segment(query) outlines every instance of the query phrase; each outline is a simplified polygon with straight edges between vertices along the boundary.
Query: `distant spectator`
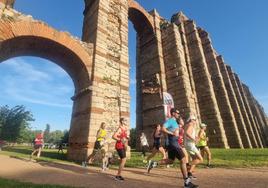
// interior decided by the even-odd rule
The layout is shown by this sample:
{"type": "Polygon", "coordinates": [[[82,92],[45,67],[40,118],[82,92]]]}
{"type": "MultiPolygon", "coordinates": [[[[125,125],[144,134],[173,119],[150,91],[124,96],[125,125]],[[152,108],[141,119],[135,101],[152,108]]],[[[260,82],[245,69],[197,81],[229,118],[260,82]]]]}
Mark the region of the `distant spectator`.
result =
{"type": "Polygon", "coordinates": [[[142,132],[140,136],[140,140],[142,149],[142,157],[144,158],[146,156],[146,152],[149,147],[149,146],[146,136],[144,132],[142,132]]]}
{"type": "Polygon", "coordinates": [[[60,142],[58,148],[58,154],[61,150],[62,154],[64,153],[63,150],[63,144],[64,143],[60,142]]]}

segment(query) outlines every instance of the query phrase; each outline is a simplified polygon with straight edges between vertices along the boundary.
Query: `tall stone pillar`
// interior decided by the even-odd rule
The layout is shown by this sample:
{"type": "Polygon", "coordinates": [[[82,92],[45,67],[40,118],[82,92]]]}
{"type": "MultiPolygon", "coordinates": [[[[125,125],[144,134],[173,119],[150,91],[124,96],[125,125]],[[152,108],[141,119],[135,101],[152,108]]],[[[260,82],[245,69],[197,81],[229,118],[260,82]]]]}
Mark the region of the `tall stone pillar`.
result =
{"type": "Polygon", "coordinates": [[[266,136],[267,143],[268,141],[268,119],[265,113],[263,108],[259,103],[257,100],[255,100],[257,105],[257,107],[261,116],[261,117],[263,121],[264,123],[265,121],[264,128],[266,136]]]}
{"type": "Polygon", "coordinates": [[[248,98],[247,98],[241,82],[237,74],[234,73],[235,78],[240,92],[242,97],[243,103],[244,101],[245,108],[249,118],[252,129],[259,147],[263,148],[262,142],[258,131],[257,128],[257,126],[253,117],[251,109],[249,105],[248,98]]]}
{"type": "Polygon", "coordinates": [[[162,40],[165,64],[166,75],[167,85],[167,90],[173,97],[174,102],[176,107],[178,108],[186,114],[189,114],[190,112],[197,113],[195,106],[194,95],[192,91],[188,73],[187,66],[184,53],[184,49],[182,45],[182,40],[180,35],[178,26],[174,24],[169,24],[161,29],[162,33],[162,40]]]}
{"type": "Polygon", "coordinates": [[[6,7],[9,8],[13,8],[14,6],[14,4],[16,0],[0,0],[0,4],[2,4],[6,7]]]}
{"type": "Polygon", "coordinates": [[[95,142],[97,130],[99,129],[101,122],[105,122],[107,125],[109,139],[118,126],[120,117],[123,117],[127,119],[129,124],[130,108],[129,81],[128,43],[128,0],[85,0],[84,22],[83,29],[83,34],[82,39],[86,42],[94,43],[94,49],[92,71],[92,82],[91,105],[86,113],[90,113],[90,122],[88,142],[89,142],[88,153],[92,151],[91,145],[95,142]]]}
{"type": "Polygon", "coordinates": [[[234,91],[233,85],[232,84],[227,70],[223,59],[222,56],[217,56],[217,62],[219,65],[220,70],[223,77],[224,82],[228,95],[232,109],[234,113],[235,118],[240,134],[243,144],[244,147],[247,148],[252,148],[251,142],[249,137],[248,132],[245,125],[244,119],[241,112],[237,99],[236,94],[234,91]]]}
{"type": "Polygon", "coordinates": [[[185,29],[186,33],[190,57],[195,85],[200,111],[202,121],[208,124],[208,136],[210,137],[211,143],[213,143],[212,147],[219,147],[228,148],[229,146],[227,142],[225,131],[223,127],[223,123],[220,114],[215,95],[211,81],[209,72],[207,66],[206,61],[203,50],[201,40],[198,33],[197,28],[194,22],[188,20],[185,25],[185,29]]]}
{"type": "MultiPolygon", "coordinates": [[[[153,128],[155,128],[156,124],[163,124],[165,120],[164,112],[163,99],[162,95],[163,91],[167,91],[165,69],[162,46],[160,26],[160,17],[158,13],[154,10],[150,13],[150,17],[153,22],[152,26],[153,30],[148,29],[150,28],[141,29],[141,31],[137,30],[137,70],[136,68],[137,74],[137,95],[139,98],[137,105],[137,120],[139,120],[137,125],[138,133],[139,135],[139,130],[145,132],[146,135],[151,135],[153,128]]],[[[142,22],[142,20],[138,20],[134,20],[130,19],[134,25],[134,26],[142,22]]],[[[149,142],[151,145],[154,139],[148,136],[149,142]]]]}
{"type": "Polygon", "coordinates": [[[244,121],[251,141],[253,147],[256,148],[258,147],[258,144],[254,133],[249,119],[248,115],[246,111],[245,105],[242,99],[242,98],[238,85],[236,81],[235,76],[230,66],[226,65],[227,70],[231,81],[235,92],[236,93],[236,97],[243,116],[244,121]]]}
{"type": "Polygon", "coordinates": [[[237,127],[237,126],[233,112],[226,89],[224,83],[222,75],[220,71],[219,66],[217,62],[217,56],[215,51],[212,46],[211,41],[209,37],[207,32],[200,28],[199,29],[199,35],[202,41],[202,43],[206,60],[211,77],[214,90],[219,108],[223,122],[224,127],[229,146],[233,148],[243,148],[243,146],[239,131],[237,127]]]}
{"type": "Polygon", "coordinates": [[[252,111],[252,113],[257,124],[257,127],[260,135],[262,139],[263,146],[267,146],[266,139],[267,136],[268,138],[268,134],[266,137],[264,127],[265,123],[262,119],[259,111],[256,105],[256,104],[255,100],[248,87],[244,84],[242,84],[243,86],[243,88],[248,99],[250,107],[251,107],[252,111]]]}
{"type": "MultiPolygon", "coordinates": [[[[197,97],[195,89],[195,84],[194,79],[192,73],[192,69],[190,57],[189,52],[188,45],[186,37],[185,27],[184,26],[186,21],[189,20],[187,16],[186,16],[181,12],[174,14],[171,19],[171,22],[177,25],[178,26],[181,40],[181,44],[183,48],[184,54],[184,58],[186,63],[187,73],[189,76],[190,89],[189,87],[188,90],[191,94],[192,93],[189,99],[191,105],[194,105],[194,109],[191,108],[192,112],[195,112],[199,120],[201,121],[200,116],[199,106],[198,104],[197,97]]],[[[187,113],[187,111],[185,111],[185,116],[187,113]]]]}

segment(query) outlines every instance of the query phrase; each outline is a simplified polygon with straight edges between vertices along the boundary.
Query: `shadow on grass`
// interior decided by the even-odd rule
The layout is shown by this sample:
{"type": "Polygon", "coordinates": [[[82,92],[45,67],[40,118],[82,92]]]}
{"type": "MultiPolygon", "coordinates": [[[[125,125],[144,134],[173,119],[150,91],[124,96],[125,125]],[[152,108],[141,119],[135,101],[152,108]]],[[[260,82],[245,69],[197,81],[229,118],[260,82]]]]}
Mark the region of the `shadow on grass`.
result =
{"type": "MultiPolygon", "coordinates": [[[[67,161],[67,154],[65,153],[59,153],[51,151],[42,150],[41,157],[43,157],[53,159],[62,160],[67,161]]],[[[20,154],[28,155],[30,156],[33,150],[29,148],[25,148],[11,147],[6,147],[2,149],[3,151],[12,152],[20,154]]]]}

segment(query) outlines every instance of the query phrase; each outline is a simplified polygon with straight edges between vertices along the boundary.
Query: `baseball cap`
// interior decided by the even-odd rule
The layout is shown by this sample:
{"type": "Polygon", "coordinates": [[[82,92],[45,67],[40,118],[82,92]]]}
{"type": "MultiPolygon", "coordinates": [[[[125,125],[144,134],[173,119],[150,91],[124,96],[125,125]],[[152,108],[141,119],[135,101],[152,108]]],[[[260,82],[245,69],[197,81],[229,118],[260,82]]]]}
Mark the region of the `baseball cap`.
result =
{"type": "Polygon", "coordinates": [[[208,126],[204,123],[201,123],[200,127],[203,127],[201,128],[208,126]]]}
{"type": "Polygon", "coordinates": [[[178,109],[174,108],[171,108],[170,113],[171,114],[175,112],[179,114],[180,113],[178,109]]]}
{"type": "Polygon", "coordinates": [[[192,120],[196,120],[196,119],[195,115],[191,114],[190,113],[189,117],[188,117],[186,122],[190,122],[192,120]]]}

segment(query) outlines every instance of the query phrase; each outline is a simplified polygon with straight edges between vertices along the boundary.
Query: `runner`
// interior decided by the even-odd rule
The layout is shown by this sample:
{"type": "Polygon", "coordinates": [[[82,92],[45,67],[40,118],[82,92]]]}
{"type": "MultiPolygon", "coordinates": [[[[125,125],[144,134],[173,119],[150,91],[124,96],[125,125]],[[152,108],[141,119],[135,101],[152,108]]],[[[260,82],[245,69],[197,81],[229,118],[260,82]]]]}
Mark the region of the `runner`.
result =
{"type": "Polygon", "coordinates": [[[184,144],[187,151],[190,155],[192,159],[190,168],[188,171],[188,177],[193,178],[197,178],[192,175],[195,168],[195,166],[203,161],[203,159],[199,151],[196,146],[196,144],[199,140],[199,139],[196,134],[196,128],[197,123],[196,122],[196,118],[194,115],[190,115],[188,119],[187,120],[185,128],[185,137],[184,144]]]}
{"type": "Polygon", "coordinates": [[[157,166],[158,165],[162,165],[173,164],[176,157],[179,161],[180,159],[180,164],[181,172],[183,176],[184,180],[184,188],[197,188],[198,186],[193,184],[187,174],[186,161],[186,159],[182,150],[178,143],[178,132],[178,124],[176,120],[179,116],[179,111],[173,108],[170,111],[171,114],[171,118],[170,118],[165,122],[163,127],[162,130],[164,133],[168,134],[169,143],[168,150],[168,159],[163,159],[158,162],[150,161],[147,170],[148,173],[150,173],[151,169],[157,166]]]}
{"type": "Polygon", "coordinates": [[[82,163],[82,166],[86,167],[88,163],[89,164],[93,163],[94,159],[94,158],[98,152],[102,152],[101,153],[102,160],[103,159],[105,155],[105,151],[106,150],[102,149],[105,141],[106,139],[107,131],[105,130],[106,124],[103,122],[102,121],[100,128],[97,133],[96,140],[93,151],[88,157],[85,162],[84,160],[82,163]]]}
{"type": "Polygon", "coordinates": [[[190,167],[189,161],[189,157],[184,145],[184,132],[185,134],[184,128],[185,128],[183,119],[180,116],[178,120],[177,121],[177,122],[179,125],[179,131],[178,142],[183,152],[186,159],[186,164],[188,170],[190,167]]]}
{"type": "Polygon", "coordinates": [[[128,144],[129,135],[128,134],[128,130],[127,123],[126,125],[127,120],[123,118],[120,118],[120,123],[119,127],[114,134],[112,138],[116,140],[116,142],[115,147],[117,151],[120,158],[120,163],[118,171],[116,177],[115,175],[115,180],[122,181],[124,181],[124,179],[121,175],[121,174],[126,162],[126,152],[128,144]]]}
{"type": "Polygon", "coordinates": [[[207,125],[203,123],[200,126],[200,130],[198,135],[200,139],[197,145],[198,148],[200,149],[202,157],[204,158],[205,153],[207,157],[207,168],[210,168],[211,166],[211,153],[209,148],[207,144],[208,140],[208,137],[206,135],[206,131],[205,133],[207,125]]]}
{"type": "Polygon", "coordinates": [[[153,142],[153,147],[151,155],[150,154],[147,158],[147,162],[148,161],[155,156],[157,152],[161,152],[161,153],[163,157],[163,159],[166,159],[166,154],[164,149],[161,145],[161,138],[163,135],[161,131],[161,125],[159,124],[157,124],[155,129],[153,133],[154,143],[153,142]]]}
{"type": "Polygon", "coordinates": [[[43,132],[38,134],[37,134],[34,140],[34,149],[32,153],[31,154],[30,158],[31,160],[33,156],[37,153],[37,158],[38,158],[40,157],[42,148],[44,142],[43,140],[44,134],[43,132]]]}

